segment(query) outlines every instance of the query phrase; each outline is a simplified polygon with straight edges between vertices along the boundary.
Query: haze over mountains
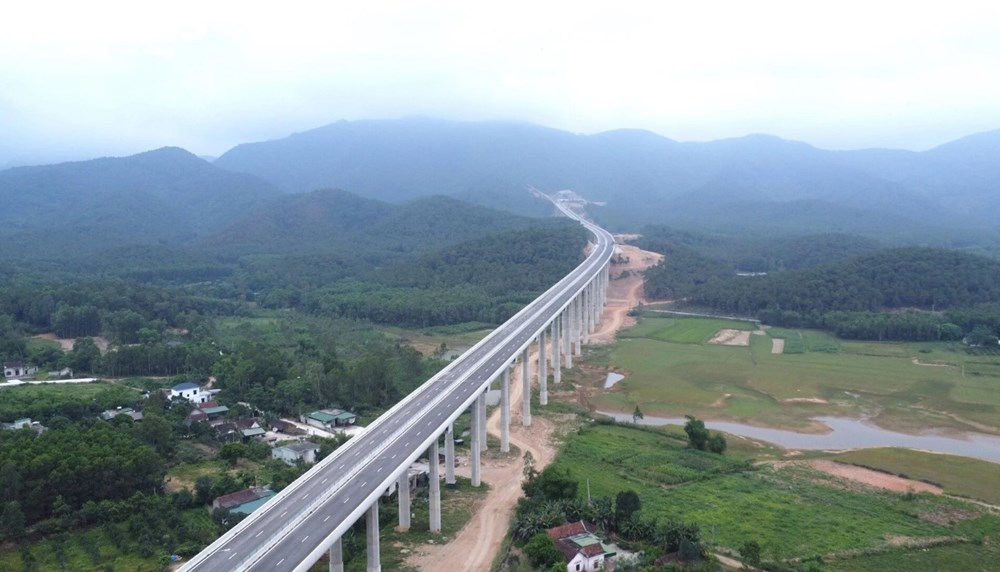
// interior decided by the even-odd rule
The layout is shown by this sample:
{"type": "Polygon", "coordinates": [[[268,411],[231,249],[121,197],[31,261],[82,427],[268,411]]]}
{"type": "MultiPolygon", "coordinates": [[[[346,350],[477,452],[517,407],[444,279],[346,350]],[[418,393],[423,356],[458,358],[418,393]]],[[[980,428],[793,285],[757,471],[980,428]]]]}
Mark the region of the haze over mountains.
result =
{"type": "Polygon", "coordinates": [[[431,196],[444,195],[483,206],[537,216],[551,214],[550,206],[526,192],[529,185],[548,192],[568,188],[607,206],[589,208],[601,223],[618,230],[637,230],[649,222],[732,235],[747,232],[780,235],[835,232],[865,235],[887,242],[956,246],[995,244],[999,233],[995,213],[1000,211],[1000,130],[976,134],[925,152],[888,150],[828,151],[762,134],[705,143],[682,143],[642,130],[620,130],[591,135],[579,135],[529,124],[496,122],[470,123],[425,119],[400,120],[339,122],[279,140],[239,145],[210,163],[178,148],[165,148],[133,156],[0,170],[0,258],[80,256],[125,245],[181,245],[226,253],[287,252],[346,237],[361,226],[377,235],[391,231],[401,249],[423,238],[444,238],[457,227],[438,223],[451,217],[472,221],[469,227],[503,228],[502,214],[431,196]],[[426,198],[394,216],[391,203],[404,203],[426,198]],[[319,189],[344,189],[349,192],[311,193],[319,189]]]}
{"type": "Polygon", "coordinates": [[[526,124],[493,122],[465,123],[424,119],[342,122],[273,141],[240,145],[221,156],[215,164],[230,170],[257,175],[292,193],[320,187],[338,187],[392,202],[439,192],[478,203],[529,211],[521,190],[528,184],[547,190],[571,188],[593,201],[606,202],[605,222],[619,227],[656,221],[704,228],[706,223],[721,229],[731,224],[770,224],[787,231],[833,231],[877,234],[889,231],[907,236],[907,227],[996,229],[993,213],[1000,207],[1000,160],[1000,131],[978,134],[923,152],[886,150],[828,151],[762,134],[705,143],[681,143],[641,130],[618,130],[587,136],[526,124]]]}

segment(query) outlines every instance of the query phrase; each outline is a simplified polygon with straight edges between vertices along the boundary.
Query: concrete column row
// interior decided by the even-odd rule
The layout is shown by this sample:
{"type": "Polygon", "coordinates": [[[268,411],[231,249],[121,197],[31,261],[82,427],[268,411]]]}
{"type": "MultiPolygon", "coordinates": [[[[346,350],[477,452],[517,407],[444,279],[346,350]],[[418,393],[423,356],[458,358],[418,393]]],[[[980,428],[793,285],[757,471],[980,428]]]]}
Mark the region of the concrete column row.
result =
{"type": "MultiPolygon", "coordinates": [[[[555,384],[560,384],[562,367],[573,368],[573,356],[582,354],[582,345],[595,330],[607,298],[606,291],[610,278],[608,265],[595,278],[548,326],[549,336],[543,328],[538,337],[538,351],[539,403],[546,406],[548,400],[548,370],[550,355],[555,384]],[[546,346],[551,342],[551,354],[546,346]]],[[[472,486],[481,486],[481,452],[487,450],[487,442],[485,392],[479,394],[471,407],[470,456],[472,486]]],[[[430,447],[429,490],[429,527],[432,532],[441,532],[439,445],[436,439],[430,447]]],[[[366,515],[367,555],[367,572],[381,572],[379,536],[378,502],[368,508],[366,515]]],[[[501,452],[509,452],[510,400],[510,365],[501,373],[501,452]]],[[[397,494],[399,506],[399,530],[407,530],[411,524],[409,467],[402,471],[397,480],[397,494]]],[[[529,372],[529,347],[521,354],[522,380],[522,424],[531,427],[531,386],[529,372]]],[[[454,425],[449,425],[445,431],[445,483],[455,485],[454,425]]],[[[344,572],[342,545],[341,539],[337,539],[329,549],[329,572],[344,572]]]]}

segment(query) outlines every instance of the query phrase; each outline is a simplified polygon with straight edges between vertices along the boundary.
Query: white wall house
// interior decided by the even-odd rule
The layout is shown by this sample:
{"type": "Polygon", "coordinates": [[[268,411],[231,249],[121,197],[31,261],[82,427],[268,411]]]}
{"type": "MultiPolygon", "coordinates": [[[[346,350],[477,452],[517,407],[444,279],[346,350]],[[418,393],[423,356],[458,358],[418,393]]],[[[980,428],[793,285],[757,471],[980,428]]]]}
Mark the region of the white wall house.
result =
{"type": "Polygon", "coordinates": [[[272,458],[284,460],[288,465],[293,465],[300,459],[306,464],[310,465],[316,462],[316,454],[320,447],[319,445],[308,441],[301,441],[272,449],[272,458]]]}
{"type": "Polygon", "coordinates": [[[192,382],[185,382],[176,385],[171,388],[169,394],[169,399],[182,398],[196,405],[204,403],[210,400],[212,395],[211,392],[206,391],[196,384],[192,382]]]}
{"type": "Polygon", "coordinates": [[[5,379],[19,379],[33,376],[37,373],[38,369],[37,367],[29,366],[20,361],[8,361],[3,363],[4,369],[4,375],[5,379]]]}

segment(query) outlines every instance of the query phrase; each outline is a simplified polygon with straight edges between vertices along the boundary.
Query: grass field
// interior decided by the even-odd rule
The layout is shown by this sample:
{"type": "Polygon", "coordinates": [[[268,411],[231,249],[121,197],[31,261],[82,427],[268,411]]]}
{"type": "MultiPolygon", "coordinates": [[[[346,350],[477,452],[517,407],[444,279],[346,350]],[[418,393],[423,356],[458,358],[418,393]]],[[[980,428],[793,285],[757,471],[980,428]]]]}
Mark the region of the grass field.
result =
{"type": "Polygon", "coordinates": [[[619,341],[612,349],[593,353],[593,362],[625,371],[628,376],[611,391],[593,397],[594,407],[629,412],[638,404],[647,415],[680,416],[690,413],[706,419],[723,419],[807,431],[812,425],[809,419],[818,415],[857,417],[868,414],[878,424],[889,429],[914,430],[931,426],[967,430],[982,430],[985,426],[1000,433],[1000,357],[968,355],[957,345],[942,343],[887,343],[842,341],[822,332],[807,330],[768,329],[769,336],[752,336],[750,347],[719,346],[702,343],[721,327],[748,328],[750,324],[711,319],[644,317],[637,326],[621,334],[619,341]],[[785,338],[787,354],[771,355],[771,336],[785,338]]]}
{"type": "MultiPolygon", "coordinates": [[[[987,510],[967,502],[929,495],[903,495],[866,487],[828,476],[801,464],[750,467],[743,452],[722,456],[687,450],[678,435],[653,429],[624,426],[592,425],[571,436],[555,461],[581,481],[580,492],[584,495],[586,479],[594,496],[614,495],[623,490],[633,490],[640,494],[643,518],[666,518],[699,524],[704,539],[715,546],[736,550],[744,541],[755,540],[762,545],[765,559],[771,560],[890,551],[899,552],[894,544],[904,537],[917,544],[944,537],[961,538],[963,543],[942,550],[975,552],[982,537],[1000,531],[1000,517],[988,514],[987,510]]],[[[909,570],[936,570],[933,559],[922,560],[918,548],[909,570]]],[[[851,558],[856,565],[864,560],[851,558]]]]}
{"type": "Polygon", "coordinates": [[[955,543],[916,549],[901,548],[874,555],[863,555],[852,558],[838,559],[826,564],[823,569],[832,572],[901,572],[932,571],[995,572],[1000,561],[1000,543],[995,536],[990,536],[990,542],[980,543],[955,543]]]}
{"type": "Polygon", "coordinates": [[[879,448],[850,451],[831,456],[832,459],[932,483],[941,486],[946,493],[979,500],[1000,506],[1000,468],[997,464],[970,458],[950,455],[945,455],[895,448],[879,448]]]}
{"type": "Polygon", "coordinates": [[[666,342],[690,344],[701,344],[707,342],[721,329],[750,330],[756,329],[756,325],[748,322],[718,319],[701,319],[666,317],[655,317],[643,320],[633,328],[620,334],[624,338],[646,338],[666,342]]]}
{"type": "Polygon", "coordinates": [[[44,420],[60,411],[78,411],[82,415],[85,410],[92,410],[95,416],[102,409],[133,404],[141,399],[141,392],[121,385],[102,382],[93,383],[25,385],[0,389],[0,421],[13,421],[15,417],[27,416],[39,420],[44,420]]]}

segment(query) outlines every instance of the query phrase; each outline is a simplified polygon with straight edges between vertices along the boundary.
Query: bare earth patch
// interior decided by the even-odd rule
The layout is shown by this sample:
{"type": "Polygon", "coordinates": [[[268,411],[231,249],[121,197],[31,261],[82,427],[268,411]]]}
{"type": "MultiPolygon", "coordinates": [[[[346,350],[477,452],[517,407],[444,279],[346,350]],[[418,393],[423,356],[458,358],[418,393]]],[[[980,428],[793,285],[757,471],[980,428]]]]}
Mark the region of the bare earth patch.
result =
{"type": "MultiPolygon", "coordinates": [[[[59,343],[63,352],[68,352],[73,350],[75,339],[73,338],[59,338],[53,333],[46,333],[37,335],[32,338],[54,341],[59,343]]],[[[98,336],[93,336],[91,338],[102,354],[106,353],[111,343],[105,338],[98,336]]]]}
{"type": "Polygon", "coordinates": [[[785,340],[781,338],[772,338],[772,343],[771,354],[783,354],[785,344],[785,340]]]}
{"type": "Polygon", "coordinates": [[[929,363],[921,362],[918,358],[914,358],[910,361],[915,365],[925,367],[949,367],[949,364],[939,363],[929,363]]]}
{"type": "Polygon", "coordinates": [[[724,393],[723,395],[711,404],[710,403],[709,407],[717,408],[724,407],[727,401],[732,398],[732,394],[728,393],[724,393]]]}
{"type": "Polygon", "coordinates": [[[787,398],[780,401],[783,403],[805,403],[822,404],[826,404],[830,403],[826,400],[821,398],[787,398]]]}
{"type": "Polygon", "coordinates": [[[942,488],[920,481],[912,480],[882,472],[856,466],[823,459],[809,460],[809,465],[815,469],[828,474],[883,489],[899,492],[926,492],[939,495],[943,493],[942,488]]]}
{"type": "Polygon", "coordinates": [[[750,341],[751,331],[730,329],[721,329],[707,343],[712,344],[734,346],[750,346],[750,341]]]}

